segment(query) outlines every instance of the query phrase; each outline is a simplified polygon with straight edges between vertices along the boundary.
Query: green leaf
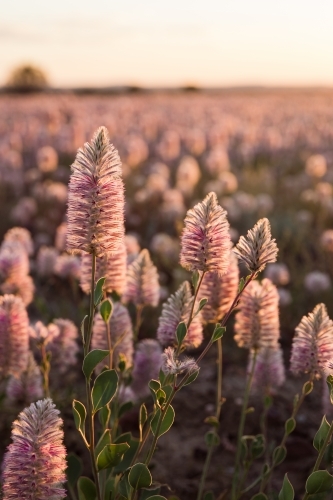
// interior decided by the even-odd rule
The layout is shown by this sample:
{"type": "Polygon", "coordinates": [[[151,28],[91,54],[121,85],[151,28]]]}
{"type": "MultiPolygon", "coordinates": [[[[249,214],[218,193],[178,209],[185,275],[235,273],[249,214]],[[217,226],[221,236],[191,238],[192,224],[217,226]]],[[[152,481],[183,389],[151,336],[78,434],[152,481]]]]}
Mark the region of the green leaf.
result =
{"type": "Polygon", "coordinates": [[[195,381],[199,374],[199,371],[201,370],[197,370],[192,373],[184,384],[184,386],[188,385],[195,381]]]}
{"type": "Polygon", "coordinates": [[[109,444],[104,447],[97,457],[97,465],[98,471],[108,468],[116,466],[122,459],[125,452],[129,450],[130,446],[126,443],[119,443],[117,444],[109,444]]]}
{"type": "Polygon", "coordinates": [[[74,419],[75,425],[78,431],[85,437],[85,427],[86,413],[86,409],[84,405],[79,401],[74,399],[72,404],[74,419]]]}
{"type": "Polygon", "coordinates": [[[251,497],[251,500],[268,500],[268,498],[265,494],[261,493],[258,493],[251,497]]]}
{"type": "Polygon", "coordinates": [[[245,279],[243,278],[241,278],[239,283],[238,290],[239,294],[243,289],[245,284],[245,279]]]}
{"type": "Polygon", "coordinates": [[[66,471],[67,479],[68,483],[74,488],[82,472],[83,467],[81,459],[73,453],[69,453],[67,456],[67,467],[66,471]]]}
{"type": "Polygon", "coordinates": [[[330,400],[331,404],[333,404],[333,376],[329,374],[326,380],[327,384],[329,388],[330,400]]]}
{"type": "Polygon", "coordinates": [[[226,330],[226,327],[222,327],[219,323],[215,325],[215,327],[214,331],[212,335],[211,341],[214,342],[223,337],[224,334],[226,330]]]}
{"type": "Polygon", "coordinates": [[[218,435],[214,431],[210,431],[205,434],[205,442],[208,447],[217,446],[219,445],[220,441],[220,439],[218,435]]]}
{"type": "Polygon", "coordinates": [[[126,402],[120,406],[118,413],[118,418],[119,418],[129,411],[134,407],[134,403],[132,401],[128,401],[126,402]]]}
{"type": "Polygon", "coordinates": [[[332,488],[333,484],[333,476],[325,470],[320,470],[312,473],[308,478],[306,482],[306,493],[312,494],[324,492],[332,488]]]}
{"type": "Polygon", "coordinates": [[[86,327],[86,323],[88,318],[88,314],[87,316],[86,314],[81,323],[80,329],[83,343],[84,346],[85,344],[86,335],[85,333],[86,327]]]}
{"type": "Polygon", "coordinates": [[[154,402],[155,404],[156,402],[156,394],[159,389],[160,391],[161,386],[160,382],[156,380],[153,379],[149,381],[148,386],[152,395],[154,402]]]}
{"type": "Polygon", "coordinates": [[[311,381],[307,381],[303,386],[302,391],[303,395],[308,395],[312,392],[313,388],[313,382],[311,381]]]}
{"type": "Polygon", "coordinates": [[[96,379],[93,386],[92,391],[93,412],[95,413],[110,402],[114,396],[117,390],[118,382],[118,376],[115,370],[106,370],[99,375],[96,379]]]}
{"type": "Polygon", "coordinates": [[[275,448],[273,452],[273,462],[274,466],[276,466],[282,463],[286,457],[287,453],[286,447],[284,446],[279,446],[275,448]]]}
{"type": "Polygon", "coordinates": [[[279,500],[294,500],[294,491],[293,487],[288,478],[287,474],[285,474],[283,483],[282,488],[279,494],[278,499],[279,500]]]}
{"type": "Polygon", "coordinates": [[[164,373],[162,369],[160,369],[159,376],[159,381],[161,386],[163,386],[165,382],[166,378],[166,375],[164,373]]]}
{"type": "Polygon", "coordinates": [[[105,277],[101,277],[97,282],[95,287],[94,296],[94,304],[96,308],[98,304],[99,304],[102,298],[103,294],[103,288],[105,281],[106,278],[105,277]]]}
{"type": "Polygon", "coordinates": [[[108,323],[110,318],[112,314],[113,308],[111,300],[107,298],[101,304],[100,309],[100,313],[103,319],[106,324],[108,323]]]}
{"type": "Polygon", "coordinates": [[[129,483],[135,491],[141,488],[149,487],[152,482],[152,477],[150,472],[148,468],[145,464],[141,463],[136,463],[130,470],[128,478],[129,483]]]}
{"type": "Polygon", "coordinates": [[[185,323],[184,322],[180,322],[177,327],[176,332],[176,336],[178,344],[179,345],[181,345],[183,341],[186,336],[187,332],[187,327],[185,323]]]}
{"type": "Polygon", "coordinates": [[[95,368],[105,357],[109,355],[109,351],[107,350],[102,350],[96,349],[91,351],[84,357],[82,369],[85,376],[88,380],[89,380],[95,368]]]}
{"type": "Polygon", "coordinates": [[[206,298],[202,298],[199,303],[198,309],[197,310],[195,314],[195,316],[201,311],[208,301],[208,299],[206,298]]]}
{"type": "Polygon", "coordinates": [[[294,430],[296,426],[296,420],[293,418],[289,418],[285,423],[285,431],[287,435],[290,435],[294,430]]]}
{"type": "Polygon", "coordinates": [[[148,418],[148,413],[145,405],[144,403],[140,406],[139,417],[139,426],[140,438],[140,442],[142,441],[143,433],[143,428],[148,418]]]}
{"type": "Polygon", "coordinates": [[[87,477],[83,476],[79,478],[78,483],[78,492],[79,500],[96,500],[96,489],[95,485],[92,480],[87,477]]]}
{"type": "Polygon", "coordinates": [[[118,474],[118,473],[126,471],[130,466],[133,458],[140,444],[139,439],[133,438],[130,432],[128,432],[117,437],[114,442],[115,444],[119,443],[123,443],[125,442],[129,444],[130,448],[124,455],[123,459],[113,470],[114,474],[118,474]]]}
{"type": "Polygon", "coordinates": [[[192,273],[192,282],[194,290],[194,292],[196,291],[200,277],[200,275],[198,271],[197,270],[192,273]]]}
{"type": "Polygon", "coordinates": [[[106,445],[111,444],[111,430],[109,429],[105,429],[103,433],[95,447],[94,453],[96,458],[106,445]]]}
{"type": "Polygon", "coordinates": [[[150,424],[151,428],[153,434],[158,436],[159,437],[165,433],[170,429],[172,425],[174,420],[175,414],[173,407],[170,405],[163,416],[162,422],[159,429],[158,433],[157,435],[157,430],[159,419],[161,414],[161,410],[160,408],[156,411],[155,415],[150,424]]]}
{"type": "Polygon", "coordinates": [[[313,443],[314,448],[319,452],[320,452],[330,429],[330,426],[326,418],[326,416],[325,415],[322,419],[321,424],[314,438],[313,443]]]}
{"type": "Polygon", "coordinates": [[[270,409],[272,405],[273,401],[273,398],[271,396],[267,396],[267,394],[264,398],[264,406],[266,410],[270,409]]]}

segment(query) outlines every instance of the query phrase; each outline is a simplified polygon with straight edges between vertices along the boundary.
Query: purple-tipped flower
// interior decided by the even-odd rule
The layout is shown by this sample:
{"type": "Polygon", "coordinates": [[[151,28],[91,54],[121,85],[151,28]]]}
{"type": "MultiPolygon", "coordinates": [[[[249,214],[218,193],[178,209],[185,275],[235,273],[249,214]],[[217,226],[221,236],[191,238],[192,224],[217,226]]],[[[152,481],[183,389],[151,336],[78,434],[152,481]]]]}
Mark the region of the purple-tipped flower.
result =
{"type": "Polygon", "coordinates": [[[239,310],[236,315],[235,330],[236,334],[234,338],[238,346],[253,350],[261,348],[276,348],[278,345],[278,341],[280,333],[279,316],[279,308],[278,310],[279,297],[277,289],[268,279],[264,279],[261,284],[256,281],[252,281],[243,292],[239,304],[239,310]]]}
{"type": "MultiPolygon", "coordinates": [[[[125,360],[127,368],[132,366],[133,356],[133,334],[132,323],[127,308],[117,301],[113,305],[113,310],[109,321],[111,336],[111,347],[113,350],[113,358],[114,366],[117,367],[121,355],[125,360]]],[[[95,315],[93,327],[92,344],[92,349],[100,349],[107,350],[108,348],[107,330],[106,325],[101,315],[99,313],[95,315]]],[[[99,363],[96,368],[96,372],[99,373],[108,362],[108,357],[103,362],[99,363]]]]}
{"type": "Polygon", "coordinates": [[[215,272],[222,276],[227,270],[229,265],[230,248],[231,244],[229,230],[229,225],[226,212],[218,203],[215,192],[211,192],[206,196],[204,200],[196,205],[188,211],[184,221],[185,226],[182,233],[181,242],[180,264],[186,269],[190,271],[208,271],[215,272]]]}
{"type": "Polygon", "coordinates": [[[28,255],[22,245],[18,243],[10,241],[6,241],[1,245],[0,252],[0,277],[2,281],[8,280],[15,281],[19,281],[21,277],[29,274],[29,262],[28,255]]]}
{"type": "Polygon", "coordinates": [[[238,243],[235,248],[234,251],[238,258],[244,262],[251,273],[257,273],[264,269],[267,264],[275,262],[277,257],[278,249],[274,239],[272,239],[270,225],[268,219],[264,218],[258,221],[252,229],[248,231],[246,238],[241,236],[238,243]]]}
{"type": "Polygon", "coordinates": [[[148,305],[155,307],[157,306],[159,301],[160,289],[157,269],[151,260],[148,249],[143,249],[136,259],[130,265],[127,270],[127,279],[125,292],[123,296],[123,301],[126,303],[131,301],[137,306],[142,307],[148,305]]]}
{"type": "Polygon", "coordinates": [[[32,404],[20,413],[17,420],[13,422],[12,437],[12,442],[9,446],[4,456],[3,469],[3,500],[61,500],[67,496],[63,485],[66,479],[65,472],[66,466],[66,450],[63,444],[62,418],[58,417],[59,413],[51,399],[44,399],[32,404]]]}
{"type": "Polygon", "coordinates": [[[58,256],[55,262],[54,270],[54,274],[58,276],[63,279],[71,278],[74,279],[80,279],[81,269],[80,257],[72,255],[68,255],[67,253],[63,253],[62,255],[58,256]]]}
{"type": "Polygon", "coordinates": [[[237,258],[231,251],[230,262],[227,272],[221,277],[217,273],[211,272],[206,273],[204,277],[198,293],[198,300],[205,298],[209,300],[201,312],[203,321],[205,323],[218,323],[228,311],[237,294],[239,281],[239,271],[237,258]]]}
{"type": "Polygon", "coordinates": [[[290,368],[293,374],[306,373],[310,373],[319,379],[325,370],[328,362],[332,361],[333,357],[333,321],[329,318],[326,308],[324,304],[318,304],[308,316],[304,316],[295,330],[295,334],[292,345],[290,368]]]}
{"type": "MultiPolygon", "coordinates": [[[[251,391],[255,393],[268,393],[273,392],[285,382],[285,370],[283,360],[283,354],[281,348],[278,346],[273,348],[261,348],[257,353],[252,382],[251,391]]],[[[254,359],[254,351],[251,351],[248,364],[248,374],[251,373],[254,359]]]]}
{"type": "Polygon", "coordinates": [[[1,293],[6,294],[12,294],[17,296],[21,298],[25,306],[28,306],[33,300],[35,289],[34,283],[31,277],[27,275],[23,276],[19,279],[11,279],[7,280],[3,283],[0,286],[1,293]]]}
{"type": "Polygon", "coordinates": [[[167,375],[177,375],[182,373],[186,374],[190,374],[200,369],[197,364],[193,358],[186,357],[181,359],[177,359],[175,353],[175,349],[171,347],[167,347],[162,355],[163,360],[162,367],[163,372],[167,375]]]}
{"type": "Polygon", "coordinates": [[[20,377],[18,378],[11,376],[7,383],[6,392],[7,399],[11,402],[30,403],[42,398],[43,396],[43,388],[42,375],[40,369],[36,363],[32,352],[29,351],[27,367],[25,371],[21,373],[20,377]]]}
{"type": "Polygon", "coordinates": [[[55,267],[59,252],[56,248],[52,247],[48,247],[44,245],[39,249],[36,261],[36,267],[38,275],[42,277],[46,277],[51,276],[54,272],[55,267]]]}
{"type": "MultiPolygon", "coordinates": [[[[96,281],[101,277],[105,277],[104,291],[107,293],[114,291],[119,295],[123,294],[126,284],[126,278],[127,258],[125,245],[123,242],[117,251],[113,255],[107,256],[97,257],[96,262],[96,281]]],[[[83,254],[81,262],[81,270],[80,285],[83,291],[88,294],[90,293],[91,285],[92,260],[91,255],[83,254]]]]}
{"type": "Polygon", "coordinates": [[[22,299],[13,295],[0,296],[0,376],[5,377],[11,375],[18,377],[27,367],[29,344],[29,326],[27,313],[24,305],[22,299]]]}
{"type": "Polygon", "coordinates": [[[157,379],[162,363],[162,350],[158,341],[154,339],[145,339],[137,343],[134,359],[132,374],[132,382],[130,387],[134,395],[135,399],[141,399],[149,394],[148,382],[152,379],[157,379]]]}
{"type": "Polygon", "coordinates": [[[124,237],[124,188],[121,176],[121,162],[117,151],[110,142],[106,127],[100,127],[95,133],[90,143],[85,143],[84,148],[79,150],[72,166],[72,173],[69,184],[67,217],[68,221],[67,238],[67,250],[72,253],[94,253],[99,257],[114,253],[120,246],[124,237]]]}
{"type": "MultiPolygon", "coordinates": [[[[179,288],[175,294],[171,295],[167,301],[163,306],[161,315],[159,319],[159,324],[157,332],[157,337],[163,346],[172,346],[177,344],[176,334],[176,330],[179,323],[183,322],[187,325],[189,319],[193,301],[194,300],[189,282],[185,281],[179,288]]],[[[200,313],[193,318],[183,342],[183,345],[188,348],[196,348],[202,343],[203,337],[203,332],[201,320],[201,315],[200,313]]],[[[194,313],[198,308],[199,304],[198,301],[194,308],[194,313]]]]}

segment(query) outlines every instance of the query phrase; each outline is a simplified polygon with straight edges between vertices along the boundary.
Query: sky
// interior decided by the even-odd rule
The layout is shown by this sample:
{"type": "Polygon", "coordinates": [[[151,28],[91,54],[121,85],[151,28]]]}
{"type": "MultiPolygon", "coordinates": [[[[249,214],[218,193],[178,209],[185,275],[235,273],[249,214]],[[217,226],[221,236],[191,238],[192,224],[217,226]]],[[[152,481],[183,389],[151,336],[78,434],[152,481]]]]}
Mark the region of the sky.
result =
{"type": "Polygon", "coordinates": [[[164,3],[160,0],[54,0],[0,0],[0,85],[5,83],[11,71],[20,64],[31,63],[43,69],[53,86],[88,86],[133,85],[160,86],[197,85],[204,86],[271,85],[297,86],[302,85],[333,85],[333,0],[168,0],[164,3]]]}

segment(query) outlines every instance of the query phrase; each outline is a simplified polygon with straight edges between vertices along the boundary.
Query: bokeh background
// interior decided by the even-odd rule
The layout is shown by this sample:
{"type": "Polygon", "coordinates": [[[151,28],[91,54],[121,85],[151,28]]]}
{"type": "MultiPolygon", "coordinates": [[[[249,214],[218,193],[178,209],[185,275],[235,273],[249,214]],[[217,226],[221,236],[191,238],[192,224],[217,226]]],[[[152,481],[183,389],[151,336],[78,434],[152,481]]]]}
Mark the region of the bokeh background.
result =
{"type": "MultiPolygon", "coordinates": [[[[80,259],[65,252],[67,185],[75,153],[100,125],[106,126],[122,160],[126,194],[126,222],[128,262],[134,259],[141,248],[148,248],[158,270],[161,289],[159,307],[145,309],[138,339],[154,337],[162,303],[189,275],[179,265],[179,240],[186,211],[212,190],[228,213],[233,243],[262,217],[269,218],[279,249],[278,263],[264,272],[279,288],[281,317],[281,341],[288,380],[278,393],[269,416],[272,441],[280,439],[284,421],[290,414],[293,395],[302,385],[288,373],[290,348],[295,326],[317,303],[325,302],[332,318],[333,240],[333,10],[332,1],[287,1],[273,2],[236,0],[232,2],[173,0],[166,2],[124,0],[118,3],[103,1],[46,2],[15,0],[2,7],[0,22],[0,238],[13,226],[25,227],[31,234],[29,281],[25,277],[15,289],[5,276],[9,256],[0,248],[0,292],[14,292],[24,299],[31,323],[67,317],[78,326],[89,304],[79,285],[81,266],[80,259]]],[[[188,389],[189,396],[176,403],[178,420],[157,454],[153,466],[155,475],[183,500],[194,499],[206,453],[204,420],[213,410],[215,383],[215,353],[210,354],[202,367],[199,380],[188,389]]],[[[237,422],[246,372],[247,353],[237,348],[233,340],[233,318],[224,341],[224,378],[226,402],[221,416],[221,439],[206,485],[218,494],[230,482],[237,422]]],[[[315,460],[311,441],[322,415],[322,384],[316,383],[316,391],[299,415],[300,426],[290,439],[287,461],[272,486],[278,490],[287,469],[297,492],[302,491],[305,475],[315,460]]],[[[65,420],[67,448],[83,456],[71,418],[70,399],[82,395],[79,361],[64,386],[56,376],[52,392],[65,420]]],[[[4,403],[0,429],[2,450],[9,441],[10,425],[24,402],[4,403]]],[[[249,432],[258,432],[258,416],[249,416],[249,432]]],[[[125,429],[136,427],[136,414],[123,423],[125,429]]]]}

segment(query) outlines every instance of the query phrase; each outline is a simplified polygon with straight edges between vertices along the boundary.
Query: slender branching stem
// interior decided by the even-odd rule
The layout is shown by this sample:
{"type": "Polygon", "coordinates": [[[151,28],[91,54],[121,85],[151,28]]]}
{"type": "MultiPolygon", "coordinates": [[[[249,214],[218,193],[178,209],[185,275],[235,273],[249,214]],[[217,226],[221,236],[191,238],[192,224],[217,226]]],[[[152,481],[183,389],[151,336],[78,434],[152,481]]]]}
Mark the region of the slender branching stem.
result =
{"type": "Polygon", "coordinates": [[[232,487],[232,500],[237,500],[238,497],[237,490],[239,475],[240,462],[241,452],[241,446],[242,438],[244,430],[246,415],[250,393],[255,367],[257,355],[257,349],[255,349],[252,361],[251,371],[248,377],[244,395],[242,408],[240,422],[238,430],[237,445],[235,464],[235,470],[233,478],[232,487]]]}
{"type": "Polygon", "coordinates": [[[40,348],[42,359],[41,369],[43,378],[43,388],[45,396],[45,397],[50,398],[49,379],[50,367],[50,363],[46,349],[45,340],[40,344],[40,348]]]}

